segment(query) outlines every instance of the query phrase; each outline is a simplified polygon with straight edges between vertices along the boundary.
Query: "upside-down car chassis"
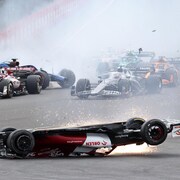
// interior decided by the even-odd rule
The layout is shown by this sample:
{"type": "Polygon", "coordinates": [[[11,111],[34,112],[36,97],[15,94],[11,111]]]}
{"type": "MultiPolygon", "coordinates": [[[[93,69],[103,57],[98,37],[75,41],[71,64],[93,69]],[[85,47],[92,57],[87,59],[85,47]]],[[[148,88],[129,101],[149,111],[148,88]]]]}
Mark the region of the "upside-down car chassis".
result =
{"type": "Polygon", "coordinates": [[[49,128],[37,129],[17,130],[13,128],[6,128],[1,130],[0,135],[0,156],[6,158],[17,158],[50,157],[69,156],[92,155],[90,156],[103,155],[107,155],[110,153],[118,146],[126,145],[131,144],[135,144],[139,145],[145,143],[152,145],[158,145],[162,143],[166,140],[168,133],[173,133],[173,136],[180,136],[180,123],[170,123],[163,120],[153,119],[146,121],[141,118],[132,118],[125,122],[119,122],[108,124],[102,124],[69,128],[49,128]]]}

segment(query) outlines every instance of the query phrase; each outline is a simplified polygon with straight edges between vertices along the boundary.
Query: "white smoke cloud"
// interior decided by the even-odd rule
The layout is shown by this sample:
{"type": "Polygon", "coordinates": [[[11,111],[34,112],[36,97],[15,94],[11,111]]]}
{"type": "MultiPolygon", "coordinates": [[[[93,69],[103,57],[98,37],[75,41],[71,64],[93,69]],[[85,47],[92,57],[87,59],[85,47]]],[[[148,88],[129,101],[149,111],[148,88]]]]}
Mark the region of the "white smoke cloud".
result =
{"type": "MultiPolygon", "coordinates": [[[[21,64],[33,64],[35,65],[56,73],[63,68],[71,68],[77,75],[79,77],[91,76],[95,71],[96,62],[91,59],[102,50],[111,47],[121,51],[128,50],[136,50],[140,47],[147,51],[153,51],[157,53],[157,55],[174,56],[179,56],[180,39],[179,8],[180,2],[177,0],[168,1],[160,0],[136,0],[88,0],[69,16],[63,19],[55,25],[41,29],[41,33],[31,37],[25,42],[16,42],[16,45],[6,47],[0,54],[2,58],[7,59],[13,57],[17,57],[21,60],[21,64]]],[[[31,1],[33,12],[41,7],[42,4],[47,6],[47,0],[45,5],[42,0],[36,5],[34,0],[27,1],[19,0],[15,2],[7,0],[1,5],[1,16],[5,23],[14,21],[15,22],[21,17],[28,13],[31,15],[32,11],[28,11],[28,5],[31,1]],[[8,14],[7,9],[11,7],[12,12],[8,14]],[[11,20],[7,21],[7,16],[11,20]]],[[[48,1],[49,4],[54,1],[48,1]]],[[[9,24],[3,24],[6,26],[9,24]]],[[[2,21],[1,26],[3,25],[2,21]]]]}

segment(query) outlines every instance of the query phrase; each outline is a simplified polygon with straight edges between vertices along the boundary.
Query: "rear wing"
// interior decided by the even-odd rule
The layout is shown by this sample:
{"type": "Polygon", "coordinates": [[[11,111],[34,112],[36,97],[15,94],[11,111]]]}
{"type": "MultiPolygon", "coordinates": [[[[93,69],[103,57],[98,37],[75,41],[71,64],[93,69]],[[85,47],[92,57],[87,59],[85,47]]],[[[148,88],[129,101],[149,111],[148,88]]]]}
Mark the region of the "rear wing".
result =
{"type": "Polygon", "coordinates": [[[135,56],[141,58],[143,61],[143,58],[148,58],[150,62],[153,58],[154,60],[155,54],[154,52],[146,51],[136,52],[138,51],[129,51],[131,52],[127,52],[126,55],[127,56],[135,56]]]}
{"type": "Polygon", "coordinates": [[[152,60],[155,56],[155,53],[153,52],[147,52],[149,51],[145,52],[146,51],[138,53],[137,52],[137,56],[140,57],[150,57],[152,60]]]}

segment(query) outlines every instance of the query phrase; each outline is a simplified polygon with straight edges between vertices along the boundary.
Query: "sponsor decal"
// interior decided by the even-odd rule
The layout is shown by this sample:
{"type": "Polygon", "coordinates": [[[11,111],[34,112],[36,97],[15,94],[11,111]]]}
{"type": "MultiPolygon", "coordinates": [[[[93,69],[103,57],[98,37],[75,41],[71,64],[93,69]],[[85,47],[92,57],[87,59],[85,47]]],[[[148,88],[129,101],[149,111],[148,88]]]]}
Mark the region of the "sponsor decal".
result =
{"type": "Polygon", "coordinates": [[[107,145],[107,142],[105,141],[103,141],[102,144],[102,145],[106,146],[104,145],[107,145]]]}
{"type": "Polygon", "coordinates": [[[43,152],[33,152],[28,154],[27,157],[33,157],[43,156],[47,157],[45,156],[52,157],[57,157],[64,156],[64,154],[65,153],[61,152],[62,151],[58,148],[54,149],[50,149],[52,150],[44,149],[43,152]]]}
{"type": "Polygon", "coordinates": [[[104,134],[91,133],[87,133],[87,137],[83,145],[83,146],[90,147],[107,147],[111,146],[111,142],[108,136],[104,134]]]}
{"type": "Polygon", "coordinates": [[[174,126],[173,128],[172,135],[173,137],[177,137],[180,136],[180,126],[174,126]]]}
{"type": "Polygon", "coordinates": [[[10,67],[12,68],[7,68],[7,70],[14,71],[18,71],[16,70],[20,71],[23,70],[30,71],[34,71],[36,69],[33,67],[10,67]]]}
{"type": "Polygon", "coordinates": [[[103,146],[107,145],[107,142],[105,141],[99,142],[101,141],[97,141],[95,142],[86,142],[86,144],[84,145],[89,146],[103,146]]]}
{"type": "Polygon", "coordinates": [[[179,129],[175,131],[176,135],[180,135],[180,129],[179,129]]]}
{"type": "Polygon", "coordinates": [[[86,146],[99,146],[101,143],[98,141],[94,142],[86,142],[86,146]]]}
{"type": "Polygon", "coordinates": [[[35,157],[36,155],[36,153],[34,152],[30,153],[26,156],[29,157],[35,157]]]}
{"type": "Polygon", "coordinates": [[[63,154],[60,150],[57,149],[59,148],[52,150],[51,151],[49,156],[52,157],[57,157],[64,156],[64,152],[63,154]]]}
{"type": "Polygon", "coordinates": [[[103,90],[103,95],[120,95],[120,92],[116,91],[103,90]]]}
{"type": "Polygon", "coordinates": [[[83,143],[83,141],[77,140],[70,140],[72,141],[68,141],[66,142],[72,144],[75,143],[83,143]]]}
{"type": "Polygon", "coordinates": [[[180,128],[180,126],[176,126],[174,127],[175,129],[180,128]]]}
{"type": "Polygon", "coordinates": [[[115,136],[115,138],[119,138],[128,137],[128,134],[123,134],[125,135],[119,135],[115,136]]]}

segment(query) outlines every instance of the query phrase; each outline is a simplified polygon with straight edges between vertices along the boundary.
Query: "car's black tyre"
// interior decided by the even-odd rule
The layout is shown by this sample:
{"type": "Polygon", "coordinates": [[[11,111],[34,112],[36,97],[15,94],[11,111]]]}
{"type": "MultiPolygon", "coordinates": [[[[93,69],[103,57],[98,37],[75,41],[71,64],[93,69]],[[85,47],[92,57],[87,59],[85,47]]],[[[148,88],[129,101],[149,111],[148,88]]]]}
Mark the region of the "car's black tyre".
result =
{"type": "Polygon", "coordinates": [[[170,86],[174,87],[178,85],[178,77],[177,72],[173,69],[167,69],[165,72],[167,79],[167,80],[172,81],[170,84],[170,86]]]}
{"type": "Polygon", "coordinates": [[[37,71],[33,74],[35,75],[39,75],[40,77],[40,83],[39,81],[40,86],[42,86],[44,82],[44,75],[41,71],[37,71]]]}
{"type": "Polygon", "coordinates": [[[91,89],[91,85],[89,80],[87,79],[79,79],[76,84],[76,93],[78,97],[84,99],[88,98],[88,95],[86,94],[81,94],[81,92],[90,90],[91,89]]]}
{"type": "Polygon", "coordinates": [[[33,149],[35,145],[35,141],[34,137],[31,132],[30,132],[26,130],[16,130],[12,132],[9,136],[7,140],[7,147],[13,152],[20,156],[25,156],[29,153],[32,152],[33,149]]]}
{"type": "Polygon", "coordinates": [[[39,75],[41,78],[40,84],[42,87],[42,89],[45,89],[49,86],[50,80],[49,74],[47,72],[43,70],[39,71],[37,71],[36,70],[35,75],[39,75]]]}
{"type": "Polygon", "coordinates": [[[42,89],[45,89],[49,86],[50,80],[49,74],[46,72],[42,72],[44,75],[44,81],[42,87],[42,89]]]}
{"type": "MultiPolygon", "coordinates": [[[[6,133],[6,135],[11,133],[17,129],[15,128],[9,127],[5,127],[1,129],[0,128],[0,132],[2,132],[6,133]]],[[[3,142],[6,146],[7,144],[7,142],[8,136],[5,136],[3,140],[3,142]]]]}
{"type": "Polygon", "coordinates": [[[27,78],[26,84],[26,88],[29,94],[40,94],[41,90],[41,84],[40,86],[41,77],[38,75],[29,75],[27,78]]]}
{"type": "Polygon", "coordinates": [[[0,132],[12,132],[16,130],[16,128],[9,127],[5,127],[1,129],[0,128],[0,132]]]}
{"type": "Polygon", "coordinates": [[[130,80],[122,79],[120,81],[119,79],[118,86],[118,90],[121,94],[123,97],[128,97],[130,95],[131,91],[131,85],[129,81],[130,80]]]}
{"type": "Polygon", "coordinates": [[[66,69],[62,69],[59,73],[59,75],[65,77],[65,81],[62,83],[60,83],[61,87],[64,88],[70,88],[75,82],[76,78],[74,72],[70,70],[66,69]]]}
{"type": "Polygon", "coordinates": [[[4,79],[0,82],[0,92],[3,92],[4,87],[6,86],[7,88],[7,94],[2,96],[4,98],[11,98],[13,96],[14,92],[14,87],[12,83],[13,82],[8,81],[10,80],[4,79]]]}
{"type": "Polygon", "coordinates": [[[165,124],[161,121],[157,119],[154,119],[147,121],[142,125],[141,130],[141,135],[143,139],[147,144],[152,145],[158,145],[162,143],[166,140],[167,136],[167,128],[165,124]]]}
{"type": "Polygon", "coordinates": [[[127,121],[125,125],[127,129],[133,129],[134,130],[141,129],[142,124],[146,121],[142,118],[136,117],[132,118],[131,118],[128,120],[127,121]]]}
{"type": "Polygon", "coordinates": [[[150,75],[146,80],[146,91],[149,93],[160,93],[162,89],[162,80],[159,76],[155,75],[150,75]]]}

